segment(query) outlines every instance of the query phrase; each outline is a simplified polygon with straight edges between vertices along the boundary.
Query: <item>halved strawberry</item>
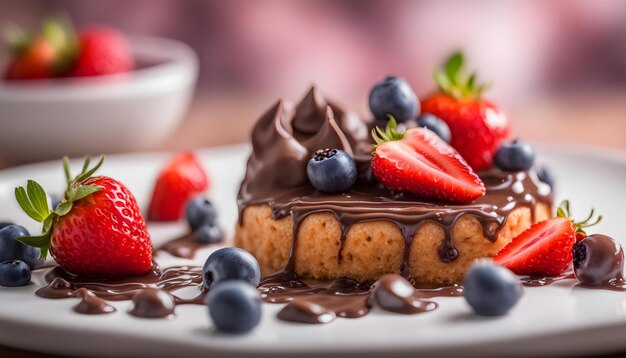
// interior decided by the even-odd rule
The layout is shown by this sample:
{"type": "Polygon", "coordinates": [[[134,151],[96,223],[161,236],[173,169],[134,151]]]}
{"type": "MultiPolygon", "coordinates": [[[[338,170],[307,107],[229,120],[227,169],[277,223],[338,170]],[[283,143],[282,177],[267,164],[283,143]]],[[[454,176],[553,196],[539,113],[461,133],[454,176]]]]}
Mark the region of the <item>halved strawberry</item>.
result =
{"type": "Polygon", "coordinates": [[[395,130],[396,122],[391,118],[384,133],[379,127],[371,132],[377,144],[372,161],[372,173],[377,180],[390,189],[410,192],[424,198],[460,203],[470,202],[484,195],[486,190],[483,183],[460,155],[450,146],[431,131],[425,128],[416,128],[410,129],[403,133],[399,133],[395,130]]]}
{"type": "Polygon", "coordinates": [[[534,224],[528,229],[517,236],[494,257],[494,261],[520,275],[555,276],[562,274],[572,264],[572,250],[575,243],[577,234],[584,233],[583,228],[589,227],[598,223],[602,217],[598,217],[595,222],[590,223],[594,213],[593,209],[587,220],[580,222],[574,222],[569,217],[569,201],[564,201],[559,207],[557,217],[534,224]]]}
{"type": "Polygon", "coordinates": [[[165,167],[157,179],[150,205],[148,219],[154,221],[174,221],[180,219],[184,212],[186,203],[193,197],[207,190],[209,185],[207,176],[203,168],[193,153],[189,152],[181,152],[174,157],[165,167]]]}

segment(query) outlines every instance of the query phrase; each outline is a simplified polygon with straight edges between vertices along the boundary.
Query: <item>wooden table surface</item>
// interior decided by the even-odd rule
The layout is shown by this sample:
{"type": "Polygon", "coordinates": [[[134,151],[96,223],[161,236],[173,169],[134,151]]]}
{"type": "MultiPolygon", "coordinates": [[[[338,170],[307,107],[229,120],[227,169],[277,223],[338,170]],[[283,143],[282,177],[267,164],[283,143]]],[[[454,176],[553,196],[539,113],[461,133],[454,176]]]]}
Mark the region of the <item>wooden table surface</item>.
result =
{"type": "MultiPolygon", "coordinates": [[[[529,101],[524,105],[510,106],[507,111],[513,122],[513,128],[515,135],[535,142],[598,146],[626,152],[626,93],[620,94],[566,97],[529,101]]],[[[151,150],[176,150],[247,142],[252,124],[272,103],[272,99],[264,98],[239,98],[216,96],[205,96],[196,99],[181,126],[168,140],[151,150]]],[[[55,356],[10,348],[5,346],[0,346],[0,357],[55,357],[55,356]]],[[[1,158],[0,169],[25,163],[17,163],[8,158],[1,158]]],[[[622,357],[626,354],[619,353],[608,357],[622,357]]],[[[359,113],[367,113],[363,109],[359,113]]]]}

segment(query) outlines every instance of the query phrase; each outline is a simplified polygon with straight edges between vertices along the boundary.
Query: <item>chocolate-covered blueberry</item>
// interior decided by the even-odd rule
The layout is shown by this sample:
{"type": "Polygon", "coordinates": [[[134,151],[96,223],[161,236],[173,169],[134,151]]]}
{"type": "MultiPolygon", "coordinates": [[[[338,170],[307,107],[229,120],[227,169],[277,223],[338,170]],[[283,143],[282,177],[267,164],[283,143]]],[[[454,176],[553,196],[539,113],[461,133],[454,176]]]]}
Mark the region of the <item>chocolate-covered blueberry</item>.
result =
{"type": "Polygon", "coordinates": [[[377,306],[385,310],[397,313],[408,314],[420,313],[436,309],[438,304],[430,301],[421,300],[419,295],[416,291],[412,284],[403,277],[397,274],[388,274],[383,276],[376,281],[368,302],[369,306],[377,306]]]}
{"type": "Polygon", "coordinates": [[[621,246],[611,238],[605,235],[595,234],[586,237],[574,245],[573,252],[573,259],[574,273],[581,284],[591,286],[599,286],[607,284],[614,281],[623,279],[624,253],[621,246]]]}

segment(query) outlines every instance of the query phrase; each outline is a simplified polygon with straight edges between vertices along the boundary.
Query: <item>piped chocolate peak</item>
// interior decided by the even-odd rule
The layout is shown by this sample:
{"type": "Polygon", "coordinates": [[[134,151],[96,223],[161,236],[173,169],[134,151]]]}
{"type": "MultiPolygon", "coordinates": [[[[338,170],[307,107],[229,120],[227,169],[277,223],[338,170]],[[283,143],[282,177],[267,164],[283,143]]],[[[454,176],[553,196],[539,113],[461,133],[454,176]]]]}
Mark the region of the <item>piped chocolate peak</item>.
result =
{"type": "MultiPolygon", "coordinates": [[[[253,150],[247,165],[247,171],[238,195],[240,218],[239,224],[244,225],[242,212],[249,205],[266,204],[271,207],[274,220],[290,215],[294,222],[294,244],[301,222],[311,213],[328,212],[334,215],[341,224],[343,240],[351,226],[360,222],[380,220],[388,221],[397,225],[405,238],[405,261],[399,269],[408,279],[410,274],[407,263],[408,251],[414,235],[422,224],[429,221],[441,225],[447,238],[438,251],[443,262],[453,262],[459,254],[451,240],[452,229],[459,218],[467,214],[475,216],[482,223],[485,238],[495,240],[509,213],[521,206],[529,207],[534,218],[534,209],[537,201],[552,206],[552,194],[548,185],[541,183],[533,171],[504,172],[494,168],[479,174],[487,190],[486,195],[468,204],[459,205],[425,200],[409,193],[390,190],[375,181],[371,176],[372,141],[368,134],[373,127],[352,113],[324,99],[314,86],[296,106],[280,100],[261,117],[251,133],[253,150]],[[306,172],[307,163],[317,150],[328,148],[341,149],[354,157],[358,168],[358,180],[352,188],[342,193],[326,194],[315,190],[308,180],[306,172]]],[[[294,269],[294,257],[290,257],[286,272],[294,269]]],[[[338,249],[340,260],[342,246],[338,249]]]]}

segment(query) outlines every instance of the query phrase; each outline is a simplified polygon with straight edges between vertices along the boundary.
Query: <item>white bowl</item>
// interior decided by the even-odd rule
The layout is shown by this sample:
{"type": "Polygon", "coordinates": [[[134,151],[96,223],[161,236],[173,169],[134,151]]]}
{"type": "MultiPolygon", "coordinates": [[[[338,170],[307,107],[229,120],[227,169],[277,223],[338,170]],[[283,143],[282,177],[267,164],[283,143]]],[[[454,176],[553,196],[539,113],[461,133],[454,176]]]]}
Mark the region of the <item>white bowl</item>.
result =
{"type": "Polygon", "coordinates": [[[32,161],[56,158],[66,155],[77,156],[92,154],[135,151],[153,147],[167,137],[177,126],[182,119],[187,108],[195,86],[198,68],[197,56],[187,45],[173,40],[151,37],[133,36],[129,38],[138,67],[134,72],[107,76],[25,81],[0,81],[0,156],[11,161],[32,161]]]}

